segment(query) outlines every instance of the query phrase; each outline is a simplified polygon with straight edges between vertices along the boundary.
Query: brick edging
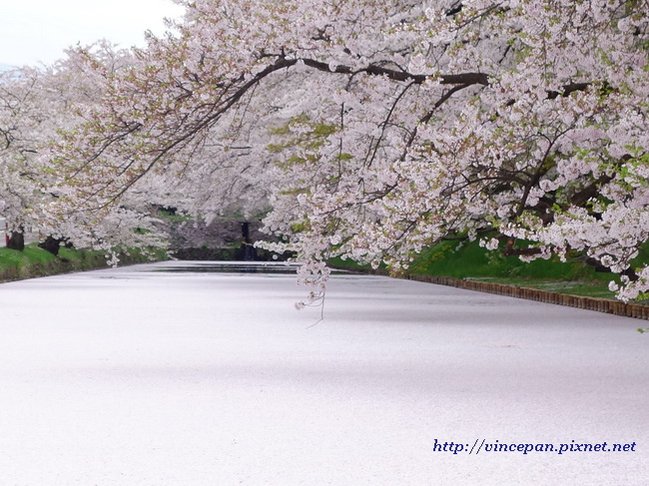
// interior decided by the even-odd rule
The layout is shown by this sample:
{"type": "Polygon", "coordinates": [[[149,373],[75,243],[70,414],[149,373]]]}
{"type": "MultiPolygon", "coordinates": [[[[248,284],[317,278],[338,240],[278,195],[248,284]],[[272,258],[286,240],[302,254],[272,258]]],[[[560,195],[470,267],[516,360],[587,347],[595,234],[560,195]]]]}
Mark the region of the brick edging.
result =
{"type": "MultiPolygon", "coordinates": [[[[649,306],[622,302],[617,300],[569,295],[537,289],[490,282],[484,282],[473,280],[467,280],[453,277],[439,276],[413,275],[407,274],[396,278],[441,285],[524,299],[546,303],[566,306],[606,313],[621,316],[649,320],[649,306]]],[[[386,272],[378,270],[370,273],[385,276],[391,276],[386,272]]]]}
{"type": "Polygon", "coordinates": [[[595,311],[627,317],[649,320],[649,306],[629,303],[608,299],[569,295],[532,288],[520,287],[497,283],[461,279],[451,277],[406,275],[405,279],[448,286],[525,299],[595,311]]]}

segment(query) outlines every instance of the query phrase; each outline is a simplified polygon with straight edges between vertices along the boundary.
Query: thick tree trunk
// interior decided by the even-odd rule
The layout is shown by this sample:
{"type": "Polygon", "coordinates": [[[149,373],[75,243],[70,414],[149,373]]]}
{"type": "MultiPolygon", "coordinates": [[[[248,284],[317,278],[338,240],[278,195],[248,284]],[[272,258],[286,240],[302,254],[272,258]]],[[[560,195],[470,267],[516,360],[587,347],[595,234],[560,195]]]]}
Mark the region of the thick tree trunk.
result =
{"type": "Polygon", "coordinates": [[[49,235],[43,242],[39,243],[39,247],[49,252],[54,255],[58,255],[62,240],[55,238],[49,235]]]}
{"type": "Polygon", "coordinates": [[[256,260],[256,251],[250,238],[250,226],[248,222],[242,222],[242,236],[243,238],[241,246],[241,252],[240,252],[242,260],[247,261],[252,261],[256,260]]]}
{"type": "MultiPolygon", "coordinates": [[[[602,264],[597,260],[593,258],[585,258],[585,263],[594,268],[596,272],[608,273],[612,273],[610,269],[602,264]]],[[[626,276],[633,282],[637,281],[639,278],[638,274],[631,268],[626,269],[619,274],[626,276]]]]}
{"type": "Polygon", "coordinates": [[[16,250],[23,251],[25,246],[24,237],[24,233],[21,231],[12,231],[8,236],[6,243],[7,248],[16,250]]]}

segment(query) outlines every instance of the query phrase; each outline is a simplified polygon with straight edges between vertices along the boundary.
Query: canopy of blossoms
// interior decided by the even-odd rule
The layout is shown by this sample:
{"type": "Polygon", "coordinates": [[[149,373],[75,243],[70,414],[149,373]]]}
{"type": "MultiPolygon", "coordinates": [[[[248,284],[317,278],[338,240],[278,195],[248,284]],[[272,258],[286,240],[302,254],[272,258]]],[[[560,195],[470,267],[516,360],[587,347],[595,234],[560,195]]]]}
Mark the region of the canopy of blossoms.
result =
{"type": "Polygon", "coordinates": [[[296,251],[303,265],[302,278],[312,284],[311,301],[320,298],[327,272],[325,261],[334,255],[401,269],[421,249],[450,234],[477,238],[488,248],[531,259],[582,252],[592,261],[622,275],[619,297],[630,300],[649,289],[649,268],[633,262],[649,233],[649,1],[596,0],[457,0],[426,2],[407,0],[185,0],[186,15],[165,38],[150,37],[148,48],[134,51],[127,67],[109,70],[102,58],[84,50],[79,68],[103,79],[102,97],[56,144],[57,173],[65,174],[60,185],[67,206],[111,207],[130,194],[176,197],[190,213],[210,215],[234,206],[250,212],[266,211],[265,228],[282,242],[266,244],[271,249],[296,251]]]}

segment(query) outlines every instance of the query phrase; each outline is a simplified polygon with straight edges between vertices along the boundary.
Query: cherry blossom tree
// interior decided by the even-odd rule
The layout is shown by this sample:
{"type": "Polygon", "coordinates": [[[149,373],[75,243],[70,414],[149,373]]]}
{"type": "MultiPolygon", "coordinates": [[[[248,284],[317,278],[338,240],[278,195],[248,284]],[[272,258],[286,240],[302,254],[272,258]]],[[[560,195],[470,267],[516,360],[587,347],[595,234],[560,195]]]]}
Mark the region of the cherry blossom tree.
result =
{"type": "MultiPolygon", "coordinates": [[[[265,230],[283,239],[266,247],[296,251],[304,263],[302,278],[313,286],[311,300],[321,298],[327,274],[326,260],[334,255],[403,269],[419,250],[450,234],[479,238],[485,247],[530,259],[579,252],[622,276],[619,298],[632,299],[649,289],[649,268],[633,261],[649,233],[649,156],[648,152],[649,42],[649,1],[600,0],[565,2],[554,0],[455,0],[428,2],[401,0],[281,0],[197,0],[185,3],[187,16],[164,38],[149,37],[148,48],[134,51],[135,63],[111,76],[101,104],[58,147],[70,178],[75,178],[72,199],[102,207],[115,203],[150,178],[166,179],[165,187],[182,187],[187,197],[195,186],[202,196],[186,201],[196,212],[217,210],[238,199],[269,207],[265,230]]],[[[88,55],[87,65],[102,69],[100,62],[88,55]]]]}
{"type": "Polygon", "coordinates": [[[103,71],[114,71],[127,62],[127,53],[114,51],[110,45],[102,42],[87,49],[70,50],[66,58],[51,66],[25,67],[3,73],[0,79],[0,166],[0,196],[9,231],[21,240],[24,231],[29,231],[48,243],[47,248],[56,253],[61,240],[69,241],[83,247],[93,246],[109,249],[116,245],[143,245],[154,241],[152,226],[145,213],[139,212],[128,201],[102,211],[82,211],[79,204],[69,205],[66,196],[67,184],[61,177],[60,166],[63,162],[51,150],[62,130],[69,130],[85,120],[85,113],[100,100],[106,84],[106,76],[98,69],[88,70],[80,61],[89,49],[100,59],[103,71]]]}

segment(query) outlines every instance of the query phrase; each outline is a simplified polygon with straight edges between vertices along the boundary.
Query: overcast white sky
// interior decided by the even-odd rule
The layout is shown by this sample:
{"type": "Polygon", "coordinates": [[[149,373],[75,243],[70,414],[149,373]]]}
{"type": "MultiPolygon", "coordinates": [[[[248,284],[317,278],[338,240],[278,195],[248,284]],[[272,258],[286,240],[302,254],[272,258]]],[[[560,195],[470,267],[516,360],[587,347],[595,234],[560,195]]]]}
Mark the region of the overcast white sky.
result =
{"type": "Polygon", "coordinates": [[[148,29],[161,34],[164,30],[163,17],[179,18],[184,10],[170,0],[0,0],[0,64],[17,65],[43,63],[48,64],[62,57],[64,49],[79,42],[86,44],[104,38],[125,47],[144,44],[143,32],[148,29]]]}

